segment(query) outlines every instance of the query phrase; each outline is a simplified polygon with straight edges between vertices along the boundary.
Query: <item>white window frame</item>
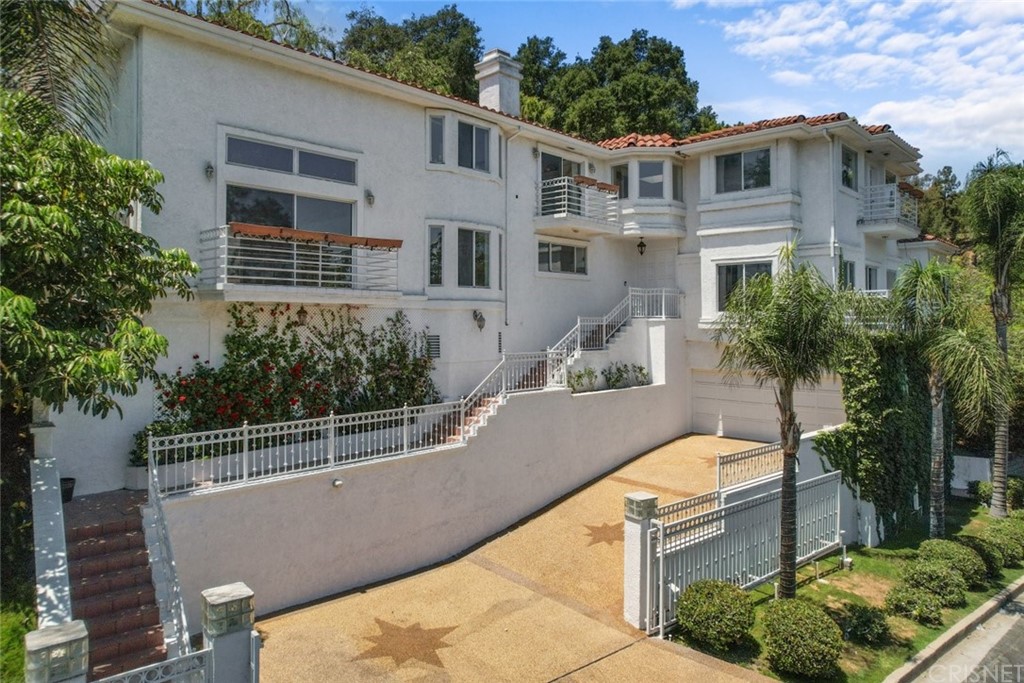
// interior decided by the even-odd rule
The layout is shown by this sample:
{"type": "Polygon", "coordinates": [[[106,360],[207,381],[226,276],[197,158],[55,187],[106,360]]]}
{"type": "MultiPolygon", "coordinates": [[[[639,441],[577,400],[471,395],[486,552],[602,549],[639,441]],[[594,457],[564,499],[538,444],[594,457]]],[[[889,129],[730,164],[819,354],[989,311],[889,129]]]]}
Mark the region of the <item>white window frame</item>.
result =
{"type": "Polygon", "coordinates": [[[880,267],[876,264],[866,263],[864,269],[864,285],[863,289],[867,291],[874,291],[882,289],[879,285],[880,267]],[[871,277],[873,271],[873,275],[874,283],[871,282],[872,277],[871,277]]]}
{"type": "Polygon", "coordinates": [[[671,200],[682,204],[685,200],[684,170],[682,165],[677,163],[671,163],[672,177],[671,200]]]}
{"type": "Polygon", "coordinates": [[[636,164],[637,172],[637,199],[641,200],[658,201],[664,201],[666,194],[666,163],[662,160],[639,159],[636,164]],[[645,164],[660,166],[661,170],[660,174],[661,178],[660,187],[660,193],[656,195],[644,195],[642,192],[643,185],[641,167],[645,164]]]}
{"type": "Polygon", "coordinates": [[[488,175],[492,174],[493,161],[492,146],[493,148],[494,125],[484,125],[475,121],[459,118],[456,125],[456,164],[460,169],[478,172],[488,175]],[[472,133],[472,166],[463,165],[460,157],[462,125],[469,126],[472,133]],[[480,132],[486,132],[486,168],[481,168],[477,166],[478,141],[480,132]]]}
{"type": "Polygon", "coordinates": [[[427,153],[427,164],[431,167],[443,167],[446,163],[448,157],[447,150],[447,117],[444,113],[427,110],[427,117],[426,135],[427,153]],[[435,121],[440,122],[440,129],[441,137],[439,150],[435,150],[433,137],[435,121]],[[434,156],[435,151],[439,153],[439,160],[435,161],[434,156]]]}
{"type": "Polygon", "coordinates": [[[461,289],[468,289],[487,290],[494,289],[494,270],[493,265],[495,260],[493,250],[497,241],[494,237],[496,231],[459,225],[456,231],[456,284],[461,289]],[[473,234],[473,253],[472,284],[462,284],[461,278],[462,264],[459,249],[461,242],[461,235],[464,231],[473,234]],[[487,277],[487,284],[478,284],[476,276],[476,235],[487,235],[486,267],[487,277]]]}
{"type": "Polygon", "coordinates": [[[731,195],[742,192],[762,191],[773,187],[774,176],[773,145],[716,155],[715,155],[712,162],[715,195],[731,195]],[[768,155],[768,182],[762,185],[747,187],[747,180],[745,172],[746,165],[745,156],[755,154],[766,151],[768,155]],[[740,187],[734,190],[724,189],[724,183],[719,187],[719,161],[731,156],[740,156],[740,187]]]}
{"type": "Polygon", "coordinates": [[[753,273],[749,276],[747,274],[747,267],[768,265],[768,274],[774,277],[775,269],[775,263],[770,259],[755,259],[757,260],[733,261],[722,261],[714,263],[715,269],[715,284],[714,295],[715,309],[719,314],[724,312],[728,294],[723,301],[720,292],[721,269],[727,267],[733,267],[738,266],[744,268],[737,286],[743,286],[749,277],[753,277],[759,273],[753,273]]]}
{"type": "Polygon", "coordinates": [[[841,186],[854,192],[859,192],[859,153],[845,145],[841,145],[840,160],[840,182],[841,186]],[[852,156],[852,164],[848,165],[846,161],[847,154],[852,156]]]}
{"type": "Polygon", "coordinates": [[[445,284],[445,259],[446,225],[439,223],[428,223],[427,230],[427,263],[426,268],[427,282],[427,286],[433,288],[443,287],[445,284]],[[440,269],[440,282],[432,282],[434,253],[433,248],[433,235],[435,231],[440,231],[440,261],[439,265],[440,269]]]}
{"type": "MultiPolygon", "coordinates": [[[[545,238],[537,240],[537,246],[536,271],[539,276],[544,277],[565,277],[575,279],[582,279],[590,277],[590,259],[589,244],[585,242],[557,239],[545,238]],[[556,245],[560,247],[569,247],[575,249],[583,249],[585,256],[585,272],[544,270],[540,267],[539,256],[541,249],[541,245],[556,245]]],[[[548,255],[549,269],[550,267],[550,249],[548,255]]]]}

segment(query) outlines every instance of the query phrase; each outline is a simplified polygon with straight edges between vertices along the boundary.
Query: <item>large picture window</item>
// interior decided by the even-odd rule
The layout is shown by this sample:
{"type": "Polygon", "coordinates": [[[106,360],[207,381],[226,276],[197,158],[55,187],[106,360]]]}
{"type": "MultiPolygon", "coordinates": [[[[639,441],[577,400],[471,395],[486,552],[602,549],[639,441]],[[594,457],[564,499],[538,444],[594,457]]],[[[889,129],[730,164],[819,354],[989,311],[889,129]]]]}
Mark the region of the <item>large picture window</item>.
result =
{"type": "Polygon", "coordinates": [[[538,245],[538,271],[545,272],[566,273],[580,275],[587,275],[587,247],[577,246],[540,241],[538,245]]]}
{"type": "Polygon", "coordinates": [[[269,143],[260,142],[228,135],[226,160],[229,164],[304,176],[314,178],[349,184],[356,184],[356,162],[352,160],[269,143]]]}
{"type": "Polygon", "coordinates": [[[458,122],[458,162],[459,166],[489,173],[489,149],[490,129],[464,122],[458,122]]]}
{"type": "Polygon", "coordinates": [[[486,288],[490,286],[490,232],[460,228],[458,232],[458,286],[486,288]]]}
{"type": "Polygon", "coordinates": [[[723,193],[767,187],[771,186],[770,159],[770,148],[765,148],[739,153],[724,155],[716,157],[716,193],[723,193]]]}
{"type": "Polygon", "coordinates": [[[724,311],[729,295],[738,287],[742,286],[744,282],[760,274],[766,274],[771,275],[771,262],[753,262],[749,263],[727,264],[717,265],[718,311],[724,311]]]}
{"type": "Polygon", "coordinates": [[[349,202],[335,201],[303,196],[291,193],[253,188],[228,184],[227,188],[226,221],[348,235],[353,235],[353,204],[349,202]]]}

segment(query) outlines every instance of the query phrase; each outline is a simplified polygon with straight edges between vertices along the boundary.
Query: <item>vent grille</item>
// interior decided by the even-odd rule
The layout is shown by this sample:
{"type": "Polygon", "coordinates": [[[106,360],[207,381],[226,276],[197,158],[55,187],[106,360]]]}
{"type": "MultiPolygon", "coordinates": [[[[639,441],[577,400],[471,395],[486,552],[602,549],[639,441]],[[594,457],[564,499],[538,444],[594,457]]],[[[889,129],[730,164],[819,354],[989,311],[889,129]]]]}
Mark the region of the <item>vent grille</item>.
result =
{"type": "Polygon", "coordinates": [[[497,337],[497,347],[498,353],[503,353],[503,341],[502,332],[499,331],[497,337]]]}
{"type": "Polygon", "coordinates": [[[427,356],[432,359],[438,359],[441,355],[441,343],[440,336],[435,334],[429,334],[426,336],[427,356]]]}

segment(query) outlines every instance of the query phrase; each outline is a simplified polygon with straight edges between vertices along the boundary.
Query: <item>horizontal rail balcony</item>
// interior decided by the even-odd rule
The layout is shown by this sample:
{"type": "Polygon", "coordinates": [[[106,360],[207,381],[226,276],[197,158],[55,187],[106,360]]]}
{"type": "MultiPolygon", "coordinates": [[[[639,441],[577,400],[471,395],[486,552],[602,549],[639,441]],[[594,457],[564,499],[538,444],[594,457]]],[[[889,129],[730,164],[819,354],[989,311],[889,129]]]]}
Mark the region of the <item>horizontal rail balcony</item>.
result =
{"type": "Polygon", "coordinates": [[[309,288],[336,294],[341,290],[372,295],[398,293],[397,276],[398,254],[402,240],[372,238],[236,223],[232,223],[200,233],[202,274],[200,280],[204,288],[226,291],[251,291],[269,288],[309,288]]]}
{"type": "Polygon", "coordinates": [[[918,218],[918,200],[912,193],[913,188],[905,183],[893,183],[881,185],[869,186],[862,188],[858,224],[865,235],[877,236],[889,239],[910,239],[919,235],[918,218]]]}
{"type": "Polygon", "coordinates": [[[614,235],[621,234],[622,224],[619,210],[618,187],[584,176],[567,176],[543,181],[538,185],[535,224],[535,233],[562,237],[614,235]]]}

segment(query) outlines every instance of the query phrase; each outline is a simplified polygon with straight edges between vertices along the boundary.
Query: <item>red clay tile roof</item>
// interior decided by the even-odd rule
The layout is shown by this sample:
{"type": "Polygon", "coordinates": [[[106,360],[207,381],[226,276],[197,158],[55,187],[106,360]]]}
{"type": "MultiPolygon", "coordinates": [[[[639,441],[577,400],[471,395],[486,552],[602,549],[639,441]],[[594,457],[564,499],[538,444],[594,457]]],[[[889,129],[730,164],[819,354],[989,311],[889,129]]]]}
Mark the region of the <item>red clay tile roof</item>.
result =
{"type": "Polygon", "coordinates": [[[682,144],[682,140],[676,139],[667,134],[649,135],[642,135],[635,132],[625,136],[602,141],[596,144],[606,149],[613,150],[631,147],[649,148],[672,147],[682,144]]]}
{"type": "Polygon", "coordinates": [[[890,124],[882,124],[878,125],[866,125],[862,127],[869,133],[874,135],[889,132],[892,130],[890,124]]]}
{"type": "Polygon", "coordinates": [[[944,238],[921,232],[916,238],[911,238],[899,239],[897,243],[937,242],[958,250],[960,249],[959,245],[944,238]]]}

